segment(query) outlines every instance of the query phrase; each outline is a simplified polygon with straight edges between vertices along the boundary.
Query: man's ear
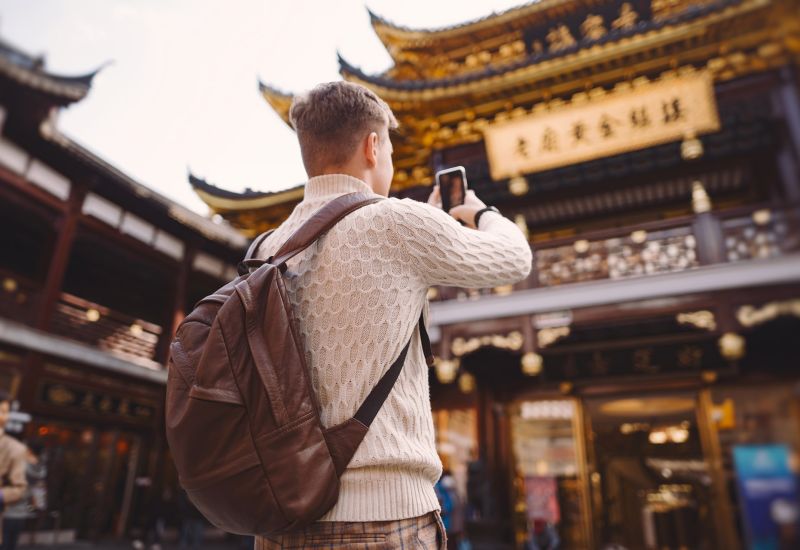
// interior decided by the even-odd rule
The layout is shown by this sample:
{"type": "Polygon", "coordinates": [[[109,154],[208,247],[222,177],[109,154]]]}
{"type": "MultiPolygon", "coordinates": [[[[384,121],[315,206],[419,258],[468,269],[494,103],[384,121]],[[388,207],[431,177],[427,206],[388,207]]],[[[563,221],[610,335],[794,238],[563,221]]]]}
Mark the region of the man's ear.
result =
{"type": "Polygon", "coordinates": [[[370,168],[374,167],[378,161],[378,152],[379,138],[376,132],[371,132],[364,141],[364,152],[367,163],[370,168]]]}

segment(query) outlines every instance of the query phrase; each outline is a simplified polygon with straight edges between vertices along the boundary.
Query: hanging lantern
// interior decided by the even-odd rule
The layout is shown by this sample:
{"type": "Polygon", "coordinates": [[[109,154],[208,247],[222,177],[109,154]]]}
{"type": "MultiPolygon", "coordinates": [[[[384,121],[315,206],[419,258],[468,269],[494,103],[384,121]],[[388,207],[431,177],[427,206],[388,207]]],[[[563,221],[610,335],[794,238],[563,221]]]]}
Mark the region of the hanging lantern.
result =
{"type": "Polygon", "coordinates": [[[541,373],[543,366],[543,359],[541,355],[535,352],[527,352],[522,356],[521,363],[523,373],[528,376],[536,376],[541,373]]]}
{"type": "Polygon", "coordinates": [[[434,365],[436,372],[437,378],[441,383],[446,384],[452,383],[456,377],[459,365],[459,360],[438,359],[434,365]]]}
{"type": "Polygon", "coordinates": [[[692,186],[692,203],[693,211],[697,214],[705,213],[710,211],[712,207],[710,198],[701,181],[695,181],[692,186]]]}
{"type": "Polygon", "coordinates": [[[509,190],[512,195],[518,196],[525,195],[529,190],[529,186],[528,182],[526,178],[522,176],[517,176],[509,179],[509,190]]]}
{"type": "Polygon", "coordinates": [[[474,376],[470,373],[464,372],[459,376],[458,381],[458,385],[461,392],[467,394],[471,393],[474,391],[476,383],[474,376]]]}
{"type": "Polygon", "coordinates": [[[697,138],[694,131],[689,131],[684,136],[684,138],[681,144],[681,155],[684,160],[695,160],[703,156],[704,151],[702,142],[697,138]]]}
{"type": "Polygon", "coordinates": [[[731,332],[727,332],[719,338],[718,343],[721,355],[726,359],[731,360],[731,361],[741,359],[745,354],[745,340],[741,335],[731,332]]]}

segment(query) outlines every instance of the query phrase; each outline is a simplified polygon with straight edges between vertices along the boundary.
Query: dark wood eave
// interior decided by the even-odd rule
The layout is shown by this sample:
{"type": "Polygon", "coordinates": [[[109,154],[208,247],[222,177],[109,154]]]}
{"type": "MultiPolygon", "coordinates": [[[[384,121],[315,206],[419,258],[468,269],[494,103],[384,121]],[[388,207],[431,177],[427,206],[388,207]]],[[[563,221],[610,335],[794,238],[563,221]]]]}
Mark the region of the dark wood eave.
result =
{"type": "Polygon", "coordinates": [[[102,175],[104,180],[122,188],[128,193],[152,204],[156,209],[165,213],[167,217],[194,232],[229,249],[239,250],[247,246],[247,240],[240,232],[226,224],[218,224],[182,206],[126,174],[88,149],[57,130],[52,121],[48,119],[40,128],[42,138],[48,143],[62,150],[70,156],[93,171],[102,175]]]}
{"type": "Polygon", "coordinates": [[[0,39],[0,74],[22,86],[43,94],[51,98],[54,105],[63,106],[82,100],[88,94],[93,80],[103,67],[97,69],[85,75],[73,76],[66,76],[50,73],[44,70],[44,62],[42,58],[33,56],[0,39]]]}

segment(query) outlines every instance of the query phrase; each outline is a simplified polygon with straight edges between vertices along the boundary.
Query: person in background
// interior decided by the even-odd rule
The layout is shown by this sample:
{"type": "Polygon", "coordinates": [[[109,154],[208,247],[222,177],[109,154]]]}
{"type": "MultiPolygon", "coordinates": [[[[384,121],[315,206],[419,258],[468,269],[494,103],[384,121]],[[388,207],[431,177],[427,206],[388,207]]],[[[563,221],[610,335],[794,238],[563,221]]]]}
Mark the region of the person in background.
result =
{"type": "Polygon", "coordinates": [[[203,533],[205,525],[205,519],[191,502],[188,497],[185,491],[180,490],[177,501],[180,525],[180,529],[179,548],[202,548],[203,544],[203,533]]]}
{"type": "Polygon", "coordinates": [[[462,548],[461,539],[462,541],[464,526],[464,507],[460,497],[456,489],[456,481],[449,469],[444,471],[440,479],[436,484],[434,488],[441,507],[442,520],[447,534],[447,544],[448,550],[454,550],[462,548]]]}
{"type": "Polygon", "coordinates": [[[0,487],[0,514],[8,506],[20,500],[27,490],[26,469],[27,463],[26,456],[27,452],[26,447],[22,443],[5,433],[5,426],[9,417],[11,401],[10,395],[5,390],[0,390],[0,477],[3,481],[0,487]]]}
{"type": "Polygon", "coordinates": [[[46,485],[47,469],[43,458],[44,444],[38,438],[28,442],[26,452],[26,460],[27,464],[25,473],[28,486],[20,500],[6,507],[3,519],[3,534],[1,550],[15,550],[19,536],[23,529],[27,520],[34,518],[47,509],[47,493],[46,485]]]}

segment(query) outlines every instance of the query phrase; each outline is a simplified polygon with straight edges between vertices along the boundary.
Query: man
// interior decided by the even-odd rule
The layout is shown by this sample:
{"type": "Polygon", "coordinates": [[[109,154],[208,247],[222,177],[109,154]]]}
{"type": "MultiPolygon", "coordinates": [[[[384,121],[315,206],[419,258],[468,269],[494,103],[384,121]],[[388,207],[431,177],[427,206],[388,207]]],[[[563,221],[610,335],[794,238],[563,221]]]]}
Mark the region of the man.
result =
{"type": "MultiPolygon", "coordinates": [[[[430,285],[484,288],[513,283],[527,276],[532,265],[529,243],[514,223],[486,207],[470,190],[463,205],[442,212],[437,190],[426,204],[410,200],[386,199],[362,208],[344,218],[312,247],[289,262],[285,279],[321,409],[321,422],[327,427],[349,419],[410,338],[414,335],[401,375],[343,475],[337,504],[317,523],[297,534],[257,539],[256,549],[289,548],[443,548],[444,537],[434,485],[442,472],[436,449],[428,386],[428,372],[416,327],[430,285]]],[[[335,197],[354,192],[387,197],[393,176],[392,147],[388,132],[398,124],[388,105],[366,88],[345,81],[319,85],[306,95],[295,99],[290,111],[308,178],[303,199],[288,218],[261,246],[256,257],[267,258],[312,214],[335,197]]]]}
{"type": "Polygon", "coordinates": [[[0,550],[16,550],[20,533],[23,531],[26,521],[36,518],[42,512],[47,509],[47,491],[46,487],[47,469],[43,460],[44,444],[40,439],[33,439],[27,443],[25,452],[26,468],[26,481],[28,486],[21,499],[6,507],[3,518],[2,539],[0,550]]]}
{"type": "Polygon", "coordinates": [[[5,433],[4,429],[9,417],[11,400],[10,395],[6,392],[0,389],[0,477],[3,481],[0,490],[0,514],[9,505],[21,499],[27,490],[26,470],[27,462],[26,457],[27,453],[26,448],[23,444],[5,433]]]}

